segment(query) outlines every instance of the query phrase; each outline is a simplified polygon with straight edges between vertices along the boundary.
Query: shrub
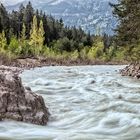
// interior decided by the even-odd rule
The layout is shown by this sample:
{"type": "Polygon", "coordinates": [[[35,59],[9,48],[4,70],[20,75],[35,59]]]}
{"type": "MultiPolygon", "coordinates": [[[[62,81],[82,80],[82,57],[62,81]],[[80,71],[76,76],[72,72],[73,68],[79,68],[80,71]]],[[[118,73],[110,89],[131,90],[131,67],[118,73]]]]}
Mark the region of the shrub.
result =
{"type": "Polygon", "coordinates": [[[94,44],[93,45],[89,50],[88,54],[87,54],[89,59],[92,59],[90,60],[95,59],[100,59],[103,55],[104,52],[103,51],[104,47],[103,42],[97,42],[94,44]]]}
{"type": "Polygon", "coordinates": [[[63,38],[58,40],[54,43],[53,48],[55,50],[62,53],[64,51],[69,52],[74,51],[74,48],[72,40],[70,40],[66,37],[63,38]]]}
{"type": "Polygon", "coordinates": [[[79,55],[80,59],[84,60],[88,58],[88,56],[87,56],[89,51],[89,47],[83,47],[85,48],[81,49],[79,55]]]}
{"type": "Polygon", "coordinates": [[[18,54],[19,56],[22,50],[21,46],[19,46],[19,44],[18,40],[14,37],[12,37],[9,45],[8,50],[12,51],[10,52],[18,56],[18,54]]]}

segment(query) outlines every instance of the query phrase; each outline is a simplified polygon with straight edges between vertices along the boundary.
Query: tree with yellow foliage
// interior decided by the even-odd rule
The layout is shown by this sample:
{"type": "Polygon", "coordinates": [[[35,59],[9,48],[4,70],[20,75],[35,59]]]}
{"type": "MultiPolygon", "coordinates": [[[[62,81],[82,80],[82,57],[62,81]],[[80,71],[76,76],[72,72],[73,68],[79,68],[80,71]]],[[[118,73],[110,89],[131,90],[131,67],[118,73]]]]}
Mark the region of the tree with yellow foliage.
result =
{"type": "Polygon", "coordinates": [[[37,18],[38,17],[34,16],[32,25],[30,33],[30,40],[29,44],[32,46],[35,53],[35,54],[39,55],[41,50],[42,50],[42,49],[44,42],[45,38],[44,37],[45,32],[44,31],[42,19],[40,22],[39,27],[37,25],[37,18]]]}
{"type": "Polygon", "coordinates": [[[0,32],[0,50],[5,49],[6,45],[7,45],[7,41],[5,36],[5,32],[3,30],[1,34],[0,32]]]}

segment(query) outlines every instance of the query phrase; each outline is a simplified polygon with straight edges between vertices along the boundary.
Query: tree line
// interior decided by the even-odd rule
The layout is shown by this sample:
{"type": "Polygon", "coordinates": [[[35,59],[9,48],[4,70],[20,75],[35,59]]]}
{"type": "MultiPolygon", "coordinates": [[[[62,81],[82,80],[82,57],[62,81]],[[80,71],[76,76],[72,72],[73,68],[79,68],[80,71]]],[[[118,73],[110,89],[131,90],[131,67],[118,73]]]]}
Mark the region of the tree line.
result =
{"type": "Polygon", "coordinates": [[[35,10],[30,2],[25,6],[20,4],[19,10],[8,13],[4,5],[0,4],[0,53],[8,56],[9,57],[36,57],[40,56],[48,58],[63,59],[101,60],[102,61],[138,61],[140,58],[140,0],[119,0],[117,4],[110,3],[110,5],[113,9],[114,16],[118,19],[119,23],[115,31],[115,35],[111,36],[106,34],[100,35],[92,35],[83,31],[81,27],[77,28],[75,26],[71,27],[65,26],[62,19],[59,20],[54,18],[50,15],[46,15],[43,11],[35,10]]]}
{"type": "Polygon", "coordinates": [[[38,36],[43,37],[41,42],[40,43],[42,42],[41,46],[46,45],[51,48],[53,42],[63,38],[65,42],[66,41],[70,41],[74,44],[70,47],[63,47],[62,49],[66,50],[67,51],[71,51],[75,49],[80,49],[80,45],[86,46],[86,45],[90,46],[92,45],[92,41],[90,33],[86,34],[79,26],[78,30],[75,26],[71,27],[64,26],[63,19],[57,20],[50,16],[47,15],[41,11],[37,10],[34,10],[31,3],[29,2],[26,6],[22,5],[21,4],[18,11],[13,11],[9,14],[3,4],[0,5],[0,32],[4,31],[7,42],[9,44],[13,35],[17,38],[15,39],[21,39],[24,35],[24,40],[30,40],[30,42],[37,41],[38,36]]]}

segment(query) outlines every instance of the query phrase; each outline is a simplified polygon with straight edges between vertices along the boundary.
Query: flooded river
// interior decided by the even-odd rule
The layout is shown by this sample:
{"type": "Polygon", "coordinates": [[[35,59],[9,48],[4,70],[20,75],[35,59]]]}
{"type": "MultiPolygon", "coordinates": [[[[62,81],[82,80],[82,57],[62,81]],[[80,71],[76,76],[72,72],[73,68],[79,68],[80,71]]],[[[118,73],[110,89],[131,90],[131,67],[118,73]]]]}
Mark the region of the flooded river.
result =
{"type": "Polygon", "coordinates": [[[33,91],[34,91],[40,95],[42,95],[49,110],[51,114],[50,119],[47,126],[40,126],[29,124],[17,122],[0,122],[0,139],[3,140],[140,140],[140,81],[138,80],[127,77],[121,77],[118,70],[126,66],[79,66],[77,67],[51,67],[37,68],[33,70],[28,70],[22,73],[21,77],[24,85],[31,87],[33,91]]]}

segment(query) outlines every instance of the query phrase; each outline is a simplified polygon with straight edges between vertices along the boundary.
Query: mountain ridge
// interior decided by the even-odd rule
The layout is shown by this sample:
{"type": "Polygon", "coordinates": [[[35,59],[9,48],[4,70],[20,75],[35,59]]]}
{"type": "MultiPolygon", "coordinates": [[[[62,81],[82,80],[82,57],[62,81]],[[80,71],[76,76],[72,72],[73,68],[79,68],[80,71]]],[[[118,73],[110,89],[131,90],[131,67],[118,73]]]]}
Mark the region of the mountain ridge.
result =
{"type": "MultiPolygon", "coordinates": [[[[117,1],[115,0],[99,0],[101,1],[93,0],[85,0],[87,1],[81,0],[68,0],[70,1],[64,0],[31,0],[31,2],[36,9],[42,10],[46,12],[48,14],[50,14],[56,18],[60,19],[61,17],[64,21],[65,25],[71,26],[75,26],[77,27],[81,26],[84,30],[88,32],[89,30],[91,33],[95,33],[99,32],[100,34],[104,33],[113,34],[113,30],[116,26],[117,24],[116,20],[112,15],[112,10],[110,6],[109,7],[109,2],[111,2],[115,3],[117,1]]],[[[10,10],[17,9],[17,8],[21,3],[26,4],[28,3],[28,0],[25,0],[21,2],[13,5],[9,5],[6,7],[10,10]]]]}

